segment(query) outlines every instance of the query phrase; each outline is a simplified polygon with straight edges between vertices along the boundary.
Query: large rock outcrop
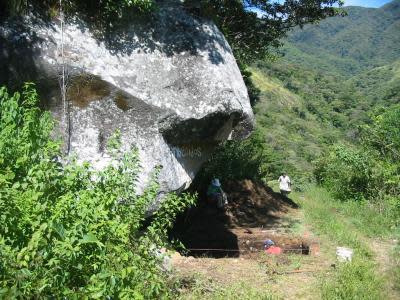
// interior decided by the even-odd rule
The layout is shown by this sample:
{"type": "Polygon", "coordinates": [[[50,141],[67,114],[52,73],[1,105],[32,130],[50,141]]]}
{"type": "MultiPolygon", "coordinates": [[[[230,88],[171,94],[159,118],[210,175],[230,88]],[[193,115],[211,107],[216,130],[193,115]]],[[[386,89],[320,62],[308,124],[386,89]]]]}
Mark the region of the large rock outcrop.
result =
{"type": "MultiPolygon", "coordinates": [[[[143,188],[155,166],[162,165],[160,180],[162,192],[185,189],[191,181],[201,165],[208,157],[217,143],[230,138],[244,138],[251,132],[254,122],[246,88],[231,50],[223,35],[212,22],[191,16],[180,4],[161,5],[149,23],[137,20],[124,28],[102,35],[91,30],[84,22],[77,20],[66,25],[63,33],[65,60],[68,77],[68,98],[70,121],[70,149],[82,160],[89,160],[97,167],[105,166],[110,160],[105,151],[105,143],[117,128],[121,130],[124,149],[135,145],[139,151],[142,169],[138,187],[143,188]]],[[[0,28],[0,84],[22,83],[27,80],[36,82],[43,98],[45,108],[50,109],[60,124],[59,128],[67,144],[65,110],[60,96],[59,79],[62,64],[61,49],[61,32],[58,20],[46,22],[32,16],[21,22],[3,23],[0,28]]]]}

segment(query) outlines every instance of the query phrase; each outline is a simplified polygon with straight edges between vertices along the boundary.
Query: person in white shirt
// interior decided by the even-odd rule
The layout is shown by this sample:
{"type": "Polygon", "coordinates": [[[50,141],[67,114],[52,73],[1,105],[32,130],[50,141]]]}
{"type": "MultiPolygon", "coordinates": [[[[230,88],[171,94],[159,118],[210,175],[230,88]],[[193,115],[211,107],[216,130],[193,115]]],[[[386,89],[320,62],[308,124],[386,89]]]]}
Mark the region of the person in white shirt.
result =
{"type": "Polygon", "coordinates": [[[285,172],[283,173],[282,173],[278,180],[279,184],[280,191],[283,196],[287,197],[288,195],[291,191],[291,182],[289,177],[285,172]]]}

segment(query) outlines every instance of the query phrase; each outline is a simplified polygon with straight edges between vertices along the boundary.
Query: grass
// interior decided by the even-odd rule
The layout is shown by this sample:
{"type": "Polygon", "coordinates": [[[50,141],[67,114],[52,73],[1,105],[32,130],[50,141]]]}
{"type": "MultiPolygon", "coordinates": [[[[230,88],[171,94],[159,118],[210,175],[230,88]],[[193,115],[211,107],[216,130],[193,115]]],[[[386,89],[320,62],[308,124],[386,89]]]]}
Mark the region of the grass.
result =
{"type": "Polygon", "coordinates": [[[392,252],[391,258],[392,268],[390,268],[389,272],[389,276],[394,279],[393,280],[393,287],[395,291],[399,294],[400,294],[400,245],[398,242],[398,244],[392,252]]]}
{"type": "MultiPolygon", "coordinates": [[[[351,247],[354,251],[353,261],[349,263],[341,263],[336,267],[335,271],[327,273],[321,280],[321,299],[388,299],[384,275],[379,272],[375,256],[368,244],[369,241],[365,234],[379,233],[383,233],[387,230],[384,224],[380,221],[380,217],[375,214],[375,219],[372,213],[366,213],[368,208],[361,204],[357,205],[337,202],[332,198],[328,192],[320,188],[312,187],[307,189],[304,197],[300,197],[295,192],[293,197],[301,206],[304,211],[306,222],[312,225],[314,231],[322,238],[333,245],[351,247]]],[[[399,273],[398,268],[395,268],[395,274],[393,274],[391,280],[399,273]]]]}
{"type": "Polygon", "coordinates": [[[199,274],[195,274],[189,278],[185,278],[184,282],[181,282],[181,286],[179,289],[179,299],[184,300],[210,299],[217,300],[235,299],[248,300],[258,299],[263,300],[274,300],[279,298],[267,290],[262,289],[258,289],[245,282],[235,283],[231,285],[222,287],[214,283],[211,279],[207,279],[203,276],[199,274]]]}
{"type": "Polygon", "coordinates": [[[315,232],[326,237],[330,240],[337,242],[342,246],[347,246],[363,252],[367,256],[369,252],[360,240],[360,236],[355,231],[350,229],[347,224],[345,224],[338,213],[337,206],[333,205],[334,201],[326,190],[318,188],[309,188],[306,192],[306,196],[302,198],[298,198],[294,195],[295,199],[301,206],[304,210],[306,221],[312,224],[315,232]]]}
{"type": "Polygon", "coordinates": [[[388,299],[385,294],[383,280],[377,273],[375,270],[375,264],[365,257],[357,257],[357,253],[355,259],[350,263],[341,264],[333,276],[327,276],[321,280],[321,291],[322,299],[388,299]]]}
{"type": "Polygon", "coordinates": [[[390,237],[393,233],[393,218],[387,216],[379,212],[379,208],[373,206],[366,201],[364,202],[349,201],[347,202],[341,203],[337,201],[335,206],[338,208],[338,213],[344,217],[356,227],[358,231],[369,237],[390,237]]]}
{"type": "Polygon", "coordinates": [[[301,103],[301,100],[299,96],[289,91],[288,89],[284,88],[282,84],[278,79],[274,78],[268,77],[259,70],[252,67],[251,71],[252,75],[252,79],[257,87],[261,91],[265,93],[271,94],[274,98],[274,99],[280,107],[292,107],[301,103]]]}

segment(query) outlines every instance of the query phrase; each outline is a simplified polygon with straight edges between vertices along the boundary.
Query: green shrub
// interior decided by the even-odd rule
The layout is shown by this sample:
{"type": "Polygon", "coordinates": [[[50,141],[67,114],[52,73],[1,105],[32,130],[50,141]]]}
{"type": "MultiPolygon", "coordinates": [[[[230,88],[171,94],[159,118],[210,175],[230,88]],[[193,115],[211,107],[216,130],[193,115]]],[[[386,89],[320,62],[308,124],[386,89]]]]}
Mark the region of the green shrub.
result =
{"type": "Polygon", "coordinates": [[[260,131],[255,131],[249,138],[243,141],[228,141],[218,147],[212,157],[204,166],[199,176],[207,180],[213,177],[217,177],[225,179],[269,179],[278,178],[281,171],[282,173],[282,163],[284,159],[280,156],[279,152],[275,151],[266,143],[265,138],[260,131]]]}
{"type": "Polygon", "coordinates": [[[363,142],[365,145],[377,150],[384,158],[393,162],[398,162],[400,158],[400,105],[395,105],[388,110],[374,116],[372,116],[372,125],[364,125],[362,128],[363,132],[362,137],[363,142]]]}
{"type": "Polygon", "coordinates": [[[115,162],[102,171],[93,171],[89,164],[79,165],[73,162],[63,165],[57,161],[60,154],[58,143],[51,141],[52,122],[48,113],[43,113],[36,107],[37,95],[32,85],[26,84],[22,95],[16,93],[10,97],[4,87],[0,89],[0,218],[0,298],[98,298],[145,299],[161,297],[168,294],[165,273],[160,266],[164,258],[157,254],[158,249],[166,245],[166,231],[171,225],[176,214],[193,201],[193,197],[170,195],[166,198],[148,226],[144,226],[145,216],[150,204],[155,200],[158,190],[156,169],[152,183],[141,195],[137,195],[134,184],[139,171],[137,153],[135,149],[125,154],[117,150],[111,151],[115,162]]]}
{"type": "Polygon", "coordinates": [[[400,166],[399,160],[400,156],[400,106],[398,105],[389,110],[372,117],[372,124],[361,126],[361,143],[356,146],[337,145],[333,147],[318,160],[315,172],[317,180],[331,191],[336,198],[342,200],[366,200],[367,204],[358,207],[365,212],[365,221],[369,219],[375,221],[378,228],[382,228],[384,223],[387,229],[393,229],[399,225],[400,215],[400,166]],[[374,216],[378,211],[379,217],[374,216]]]}
{"type": "Polygon", "coordinates": [[[328,188],[338,199],[344,200],[353,199],[360,200],[370,198],[378,188],[380,183],[378,175],[375,171],[376,162],[369,153],[365,152],[361,149],[345,145],[336,145],[318,161],[315,173],[318,181],[328,188]]]}

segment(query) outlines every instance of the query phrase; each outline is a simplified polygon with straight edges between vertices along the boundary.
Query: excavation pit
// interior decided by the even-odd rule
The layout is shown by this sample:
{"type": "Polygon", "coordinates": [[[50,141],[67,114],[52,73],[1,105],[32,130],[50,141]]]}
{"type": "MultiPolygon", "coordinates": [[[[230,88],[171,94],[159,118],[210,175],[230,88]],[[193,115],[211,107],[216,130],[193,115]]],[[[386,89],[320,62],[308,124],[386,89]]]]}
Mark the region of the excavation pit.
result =
{"type": "Polygon", "coordinates": [[[232,257],[253,258],[265,252],[264,247],[264,242],[269,239],[275,242],[275,246],[280,247],[283,255],[288,254],[309,255],[314,254],[315,249],[317,248],[316,244],[302,238],[286,235],[278,234],[258,228],[253,228],[251,229],[232,229],[230,232],[235,235],[235,239],[230,239],[227,244],[226,241],[222,239],[214,240],[208,240],[202,248],[199,243],[195,248],[189,243],[184,254],[188,256],[199,257],[223,258],[232,257]],[[207,249],[206,245],[209,245],[207,249]]]}
{"type": "Polygon", "coordinates": [[[294,236],[291,232],[297,221],[292,216],[298,207],[293,201],[281,195],[262,183],[254,182],[250,180],[232,182],[226,182],[223,187],[228,196],[229,204],[222,210],[212,206],[205,201],[205,195],[200,194],[198,205],[185,212],[178,220],[172,233],[171,237],[182,242],[186,249],[181,253],[188,256],[219,258],[233,257],[252,258],[264,252],[264,242],[269,239],[282,249],[283,255],[290,254],[309,255],[314,252],[313,242],[307,238],[300,236],[294,236]]]}

